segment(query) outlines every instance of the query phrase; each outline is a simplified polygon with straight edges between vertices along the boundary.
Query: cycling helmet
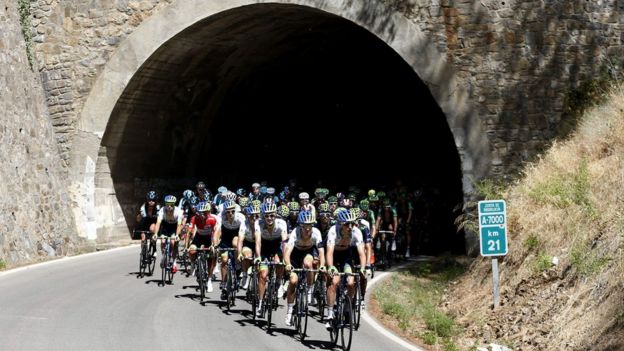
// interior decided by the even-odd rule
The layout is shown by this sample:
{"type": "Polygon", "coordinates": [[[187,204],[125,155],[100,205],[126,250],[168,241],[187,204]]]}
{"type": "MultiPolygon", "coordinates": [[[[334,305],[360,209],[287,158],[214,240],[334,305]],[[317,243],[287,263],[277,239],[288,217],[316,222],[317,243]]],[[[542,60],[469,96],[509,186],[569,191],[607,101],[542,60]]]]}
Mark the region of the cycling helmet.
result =
{"type": "Polygon", "coordinates": [[[354,207],[349,209],[349,211],[353,213],[356,218],[360,218],[362,216],[362,212],[360,208],[358,207],[354,207]]]}
{"type": "Polygon", "coordinates": [[[322,193],[322,189],[320,188],[316,188],[314,192],[314,193],[316,197],[320,197],[321,193],[322,193]]]}
{"type": "Polygon", "coordinates": [[[238,201],[239,205],[242,207],[247,207],[249,205],[250,201],[248,197],[241,197],[238,201]]]}
{"type": "Polygon", "coordinates": [[[300,211],[300,207],[299,203],[292,201],[294,202],[289,202],[288,205],[289,210],[295,212],[300,211]]]}
{"type": "Polygon", "coordinates": [[[268,187],[266,191],[267,194],[270,195],[274,195],[275,193],[275,188],[271,187],[268,187]]]}
{"type": "Polygon", "coordinates": [[[342,210],[337,214],[337,218],[338,222],[342,224],[349,223],[353,223],[357,219],[354,214],[348,210],[342,210]]]}
{"type": "Polygon", "coordinates": [[[338,200],[336,196],[331,196],[328,198],[328,202],[331,204],[333,203],[337,204],[338,202],[338,200]]]}
{"type": "Polygon", "coordinates": [[[287,201],[288,194],[284,191],[281,191],[279,195],[279,199],[282,201],[287,201]]]}
{"type": "Polygon", "coordinates": [[[309,194],[307,192],[303,192],[298,195],[298,196],[300,200],[309,200],[309,194]]]}
{"type": "Polygon", "coordinates": [[[325,202],[324,202],[320,204],[318,209],[320,213],[321,212],[329,212],[329,203],[325,202]]]}
{"type": "Polygon", "coordinates": [[[376,195],[376,191],[374,189],[370,189],[368,192],[368,196],[369,198],[376,195]]]}
{"type": "Polygon", "coordinates": [[[352,200],[348,198],[345,198],[341,200],[340,203],[341,206],[347,208],[351,208],[353,204],[353,202],[352,200]]]}
{"type": "Polygon", "coordinates": [[[235,201],[237,197],[236,193],[229,191],[225,194],[225,199],[233,201],[235,201]]]}
{"type": "Polygon", "coordinates": [[[316,221],[314,215],[311,211],[301,211],[298,216],[298,223],[301,224],[314,224],[316,221]]]}
{"type": "Polygon", "coordinates": [[[231,200],[228,200],[223,203],[223,209],[226,210],[236,209],[236,204],[235,202],[231,200]]]}
{"type": "Polygon", "coordinates": [[[373,196],[369,196],[368,201],[370,202],[374,202],[379,201],[379,197],[376,195],[371,195],[373,196]]]}
{"type": "Polygon", "coordinates": [[[275,213],[277,210],[277,206],[275,205],[276,204],[271,202],[267,202],[262,204],[261,211],[264,214],[271,213],[275,213]]]}
{"type": "Polygon", "coordinates": [[[175,196],[171,195],[167,195],[164,200],[165,203],[167,204],[171,203],[175,204],[177,202],[177,198],[175,196]]]}
{"type": "Polygon", "coordinates": [[[258,214],[260,213],[260,206],[252,204],[246,208],[246,211],[247,215],[258,214]]]}
{"type": "Polygon", "coordinates": [[[286,218],[288,216],[290,212],[288,206],[284,205],[280,205],[278,208],[278,213],[282,218],[286,218]]]}
{"type": "Polygon", "coordinates": [[[199,181],[196,185],[196,189],[201,190],[205,189],[206,187],[204,182],[203,181],[199,181]]]}
{"type": "Polygon", "coordinates": [[[256,200],[252,200],[251,204],[252,206],[256,206],[260,207],[262,204],[263,203],[259,200],[255,199],[256,200]]]}
{"type": "Polygon", "coordinates": [[[196,210],[199,212],[208,212],[211,210],[211,206],[209,202],[201,202],[195,206],[196,210]]]}
{"type": "Polygon", "coordinates": [[[158,199],[158,195],[155,190],[154,192],[153,190],[147,193],[146,198],[147,201],[157,201],[158,199]]]}
{"type": "Polygon", "coordinates": [[[266,186],[262,186],[260,189],[260,193],[262,194],[266,194],[267,192],[267,188],[266,186]]]}
{"type": "Polygon", "coordinates": [[[383,206],[386,207],[391,207],[390,199],[388,198],[384,198],[382,202],[383,206]]]}
{"type": "Polygon", "coordinates": [[[228,189],[224,186],[220,186],[217,190],[218,193],[221,194],[222,194],[228,191],[228,189]]]}
{"type": "Polygon", "coordinates": [[[368,211],[369,209],[369,201],[365,199],[363,200],[361,200],[359,204],[360,209],[364,211],[368,211]]]}
{"type": "Polygon", "coordinates": [[[244,196],[245,194],[245,190],[243,188],[239,188],[238,190],[237,188],[236,194],[239,196],[244,196]]]}
{"type": "Polygon", "coordinates": [[[183,192],[183,197],[188,200],[194,196],[194,194],[192,190],[191,190],[188,189],[183,192]]]}
{"type": "Polygon", "coordinates": [[[350,193],[349,195],[348,193],[347,199],[352,200],[350,201],[355,202],[357,199],[357,197],[355,193],[350,193]]]}
{"type": "Polygon", "coordinates": [[[339,213],[343,211],[347,211],[347,209],[343,207],[339,207],[335,209],[333,213],[333,217],[337,217],[339,213]]]}
{"type": "Polygon", "coordinates": [[[380,199],[384,199],[386,197],[386,193],[384,191],[381,191],[377,192],[377,197],[380,199]]]}

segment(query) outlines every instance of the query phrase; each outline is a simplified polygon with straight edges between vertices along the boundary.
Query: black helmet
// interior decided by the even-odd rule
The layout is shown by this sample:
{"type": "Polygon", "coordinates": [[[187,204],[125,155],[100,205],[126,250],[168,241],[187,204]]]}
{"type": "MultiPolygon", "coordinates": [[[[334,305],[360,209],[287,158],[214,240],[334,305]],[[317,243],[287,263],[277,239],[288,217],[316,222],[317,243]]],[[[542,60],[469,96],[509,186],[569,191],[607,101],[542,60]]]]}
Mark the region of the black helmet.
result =
{"type": "Polygon", "coordinates": [[[152,190],[147,193],[146,198],[147,201],[157,201],[158,199],[158,194],[156,193],[157,192],[152,190]]]}

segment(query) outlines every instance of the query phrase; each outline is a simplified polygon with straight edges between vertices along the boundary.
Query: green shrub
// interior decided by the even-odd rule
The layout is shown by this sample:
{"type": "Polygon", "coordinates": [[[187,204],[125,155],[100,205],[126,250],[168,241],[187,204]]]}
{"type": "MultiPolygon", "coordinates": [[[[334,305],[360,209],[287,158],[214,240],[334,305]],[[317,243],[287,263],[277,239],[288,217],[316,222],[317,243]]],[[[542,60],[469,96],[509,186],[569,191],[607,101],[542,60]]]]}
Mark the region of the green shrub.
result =
{"type": "Polygon", "coordinates": [[[539,246],[539,239],[536,234],[531,234],[525,239],[524,244],[525,248],[526,247],[528,251],[532,251],[533,250],[539,246]]]}

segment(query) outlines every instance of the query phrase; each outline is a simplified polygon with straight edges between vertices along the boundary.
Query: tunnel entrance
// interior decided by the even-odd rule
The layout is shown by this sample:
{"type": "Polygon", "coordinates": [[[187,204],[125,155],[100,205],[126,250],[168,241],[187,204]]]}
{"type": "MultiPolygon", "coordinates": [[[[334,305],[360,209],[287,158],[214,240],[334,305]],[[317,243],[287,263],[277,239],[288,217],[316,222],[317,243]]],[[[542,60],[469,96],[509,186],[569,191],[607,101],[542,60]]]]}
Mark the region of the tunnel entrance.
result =
{"type": "Polygon", "coordinates": [[[222,12],[196,23],[165,43],[143,64],[130,81],[114,108],[102,140],[108,158],[117,198],[122,207],[129,228],[133,228],[135,211],[148,188],[179,194],[202,179],[213,192],[222,184],[229,188],[248,187],[252,182],[264,180],[277,188],[296,177],[301,186],[310,192],[320,183],[338,191],[352,185],[367,189],[391,188],[400,183],[410,190],[424,189],[415,216],[426,224],[431,237],[426,253],[463,249],[462,235],[455,234],[453,209],[462,202],[462,178],[459,155],[444,115],[426,86],[407,63],[394,51],[370,32],[343,18],[309,7],[279,4],[256,4],[222,12]]]}

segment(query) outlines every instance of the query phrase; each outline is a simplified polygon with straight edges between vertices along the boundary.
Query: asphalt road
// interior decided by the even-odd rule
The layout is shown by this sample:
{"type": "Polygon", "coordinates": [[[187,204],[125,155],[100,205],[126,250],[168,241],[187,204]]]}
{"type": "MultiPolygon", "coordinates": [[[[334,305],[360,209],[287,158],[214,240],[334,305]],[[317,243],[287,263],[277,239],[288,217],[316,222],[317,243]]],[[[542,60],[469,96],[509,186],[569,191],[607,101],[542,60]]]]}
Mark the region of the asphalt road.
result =
{"type": "MultiPolygon", "coordinates": [[[[218,282],[214,283],[215,290],[201,305],[195,287],[195,280],[176,273],[173,285],[159,286],[160,268],[156,266],[155,276],[138,279],[138,245],[125,248],[59,260],[46,264],[0,273],[0,350],[64,350],[190,350],[321,350],[329,348],[329,334],[317,319],[309,319],[308,336],[303,343],[295,335],[294,328],[284,326],[285,300],[281,300],[281,305],[273,319],[275,329],[268,335],[264,321],[254,324],[250,318],[250,306],[241,298],[229,314],[219,297],[218,282]]],[[[402,346],[387,338],[363,320],[360,329],[354,332],[352,350],[406,350],[402,346]]]]}

